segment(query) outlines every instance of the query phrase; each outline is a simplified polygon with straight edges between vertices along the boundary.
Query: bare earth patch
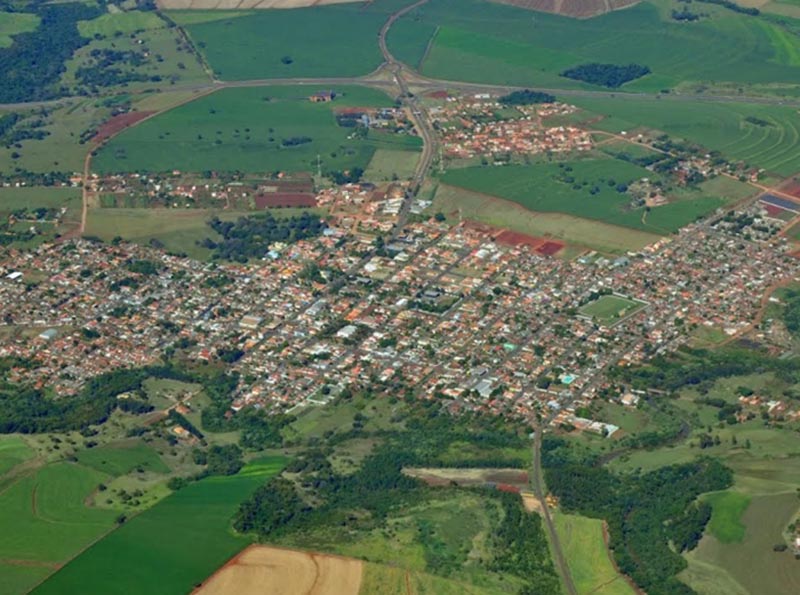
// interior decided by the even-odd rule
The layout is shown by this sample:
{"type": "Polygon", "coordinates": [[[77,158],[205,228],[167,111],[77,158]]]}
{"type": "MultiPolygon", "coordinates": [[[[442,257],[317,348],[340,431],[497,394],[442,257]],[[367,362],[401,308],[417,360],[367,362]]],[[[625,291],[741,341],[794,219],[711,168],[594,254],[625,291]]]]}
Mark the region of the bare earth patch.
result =
{"type": "Polygon", "coordinates": [[[221,10],[279,9],[288,9],[348,3],[360,2],[363,0],[156,0],[159,8],[170,10],[184,9],[221,10]]]}
{"type": "Polygon", "coordinates": [[[230,561],[207,580],[201,587],[194,591],[194,595],[358,595],[361,586],[363,563],[359,560],[331,555],[291,550],[259,545],[249,547],[230,561]]]}
{"type": "Polygon", "coordinates": [[[493,0],[493,1],[526,9],[563,15],[578,18],[588,18],[637,4],[641,0],[493,0]]]}

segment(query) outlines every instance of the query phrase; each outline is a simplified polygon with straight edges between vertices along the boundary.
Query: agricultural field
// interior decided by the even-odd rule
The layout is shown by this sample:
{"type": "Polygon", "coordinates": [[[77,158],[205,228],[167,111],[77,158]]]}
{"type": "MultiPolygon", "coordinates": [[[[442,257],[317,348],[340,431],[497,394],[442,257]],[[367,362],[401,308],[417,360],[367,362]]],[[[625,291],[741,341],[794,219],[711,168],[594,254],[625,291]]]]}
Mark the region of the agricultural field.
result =
{"type": "Polygon", "coordinates": [[[129,34],[141,31],[163,28],[167,25],[158,15],[152,12],[143,12],[134,10],[127,12],[108,13],[90,21],[79,21],[78,30],[82,37],[91,38],[98,36],[110,37],[120,34],[129,34]]]}
{"type": "MultiPolygon", "coordinates": [[[[452,186],[441,184],[435,190],[434,209],[444,213],[449,221],[470,220],[534,236],[561,240],[580,249],[591,249],[613,254],[640,249],[659,240],[659,235],[599,222],[561,213],[533,212],[515,202],[452,186]]],[[[570,249],[569,254],[574,256],[575,252],[570,249]]]]}
{"type": "Polygon", "coordinates": [[[600,324],[607,325],[617,322],[641,309],[646,304],[614,295],[605,295],[579,308],[579,313],[583,315],[591,318],[600,324]]]}
{"type": "Polygon", "coordinates": [[[22,437],[15,435],[9,435],[7,436],[0,436],[0,479],[13,468],[34,456],[34,452],[27,444],[22,437]]]}
{"type": "MultiPolygon", "coordinates": [[[[118,236],[129,241],[150,246],[154,241],[163,245],[165,250],[177,253],[183,253],[200,260],[208,260],[213,251],[197,245],[198,241],[208,238],[219,240],[220,236],[206,224],[214,215],[223,220],[233,220],[243,216],[253,215],[253,211],[221,211],[202,209],[164,209],[92,208],[89,212],[85,234],[109,241],[118,236]]],[[[277,217],[297,215],[300,209],[283,208],[270,211],[277,217]]]]}
{"type": "Polygon", "coordinates": [[[386,18],[380,1],[376,7],[363,8],[360,4],[348,4],[281,11],[249,11],[243,15],[222,13],[218,19],[212,12],[211,19],[198,19],[193,12],[171,11],[167,15],[185,29],[197,47],[201,49],[216,78],[223,80],[235,80],[306,77],[351,77],[369,74],[381,64],[382,58],[377,42],[378,33],[386,18]],[[304,43],[296,43],[301,36],[304,43]]]}
{"type": "Polygon", "coordinates": [[[707,529],[717,540],[723,543],[741,542],[745,536],[746,529],[741,520],[742,516],[749,506],[751,498],[740,492],[728,490],[707,495],[702,499],[712,505],[713,511],[707,529]]]}
{"type": "Polygon", "coordinates": [[[662,100],[587,98],[575,98],[570,101],[590,112],[585,118],[590,119],[595,115],[603,116],[602,120],[593,123],[593,127],[616,133],[647,129],[661,131],[676,139],[684,139],[711,150],[716,150],[730,160],[741,161],[782,177],[787,177],[800,171],[800,113],[791,107],[742,103],[726,103],[662,100]],[[747,117],[759,122],[753,124],[747,117]]]}
{"type": "Polygon", "coordinates": [[[602,595],[632,595],[636,592],[617,571],[612,562],[612,555],[609,551],[604,540],[603,521],[580,516],[558,513],[553,515],[560,543],[576,588],[579,595],[597,594],[602,595]]]}
{"type": "Polygon", "coordinates": [[[534,212],[557,212],[656,234],[671,233],[724,204],[721,198],[702,195],[673,202],[647,210],[630,208],[631,200],[627,193],[619,191],[618,187],[643,178],[653,178],[653,174],[647,170],[631,163],[613,159],[586,159],[559,163],[543,163],[532,166],[516,165],[501,167],[481,167],[452,170],[442,176],[442,181],[446,184],[512,201],[534,212]]]}
{"type": "Polygon", "coordinates": [[[18,12],[0,12],[0,48],[11,46],[13,41],[12,36],[17,34],[35,30],[39,26],[40,19],[37,15],[18,12]]]}
{"type": "Polygon", "coordinates": [[[108,474],[114,476],[124,475],[136,469],[140,469],[158,473],[168,473],[170,469],[159,457],[157,453],[149,446],[142,444],[110,444],[81,451],[77,456],[78,462],[86,466],[108,474]]]}
{"type": "Polygon", "coordinates": [[[363,568],[359,595],[462,595],[466,593],[473,595],[499,595],[508,593],[507,590],[476,586],[444,578],[430,574],[391,566],[366,563],[363,568]]]}
{"type": "Polygon", "coordinates": [[[419,158],[419,153],[415,151],[407,151],[387,149],[377,149],[364,173],[364,179],[374,182],[409,179],[414,175],[419,158]]]}
{"type": "Polygon", "coordinates": [[[70,562],[32,592],[40,595],[71,592],[102,595],[137,593],[172,595],[179,592],[188,592],[247,545],[249,540],[233,535],[230,530],[231,518],[238,504],[257,487],[282,469],[286,461],[283,457],[271,457],[248,464],[235,476],[213,476],[193,483],[167,497],[154,506],[131,519],[70,562]]]}
{"type": "Polygon", "coordinates": [[[93,169],[103,173],[121,171],[170,171],[174,169],[195,172],[208,170],[262,172],[285,171],[348,170],[355,167],[366,168],[377,149],[416,150],[422,142],[416,137],[371,130],[366,138],[350,138],[353,130],[338,125],[334,116],[334,109],[348,107],[379,107],[392,105],[389,97],[377,91],[356,87],[340,87],[334,90],[340,94],[330,103],[312,103],[307,97],[318,89],[307,87],[265,87],[225,89],[173,109],[123,132],[102,148],[93,162],[93,169]],[[286,145],[293,139],[303,139],[298,144],[286,145]]]}
{"type": "MultiPolygon", "coordinates": [[[[669,13],[684,6],[672,0],[648,0],[629,8],[582,20],[482,1],[434,0],[404,18],[417,23],[414,35],[421,37],[421,26],[440,27],[421,71],[430,77],[502,84],[531,85],[553,88],[588,88],[587,84],[574,82],[558,75],[565,69],[587,63],[629,64],[633,55],[637,62],[651,68],[651,74],[625,85],[623,90],[655,92],[699,81],[728,82],[743,84],[774,84],[788,90],[797,84],[800,61],[800,41],[782,26],[763,18],[755,18],[711,5],[703,5],[703,12],[710,17],[688,24],[673,20],[669,13]],[[563,39],[570,39],[569,49],[564,48],[563,39]]],[[[399,39],[390,37],[391,43],[399,43],[399,39]]]]}

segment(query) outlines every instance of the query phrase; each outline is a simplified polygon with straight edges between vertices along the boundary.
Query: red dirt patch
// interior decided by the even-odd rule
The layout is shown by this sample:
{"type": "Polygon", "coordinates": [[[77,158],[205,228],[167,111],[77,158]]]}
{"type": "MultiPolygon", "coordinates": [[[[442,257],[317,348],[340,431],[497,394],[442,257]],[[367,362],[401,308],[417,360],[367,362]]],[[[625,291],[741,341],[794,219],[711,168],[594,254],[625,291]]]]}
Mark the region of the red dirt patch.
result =
{"type": "Polygon", "coordinates": [[[138,111],[136,112],[130,112],[114,116],[105,122],[98,128],[97,132],[93,138],[93,142],[98,143],[102,142],[123,130],[155,113],[154,111],[138,111]]]}
{"type": "Polygon", "coordinates": [[[784,193],[792,196],[796,198],[800,199],[800,181],[794,180],[790,180],[783,186],[778,189],[784,193]]]}
{"type": "Polygon", "coordinates": [[[548,256],[552,256],[559,252],[565,247],[565,243],[548,240],[543,244],[536,249],[537,252],[543,255],[548,256]]]}
{"type": "Polygon", "coordinates": [[[275,192],[275,193],[260,194],[255,196],[254,201],[257,208],[262,209],[273,207],[303,207],[310,208],[316,206],[316,199],[312,194],[275,192]]]}
{"type": "Polygon", "coordinates": [[[499,243],[512,246],[527,246],[536,249],[544,244],[545,240],[542,238],[527,235],[522,233],[509,230],[502,230],[494,239],[499,243]]]}

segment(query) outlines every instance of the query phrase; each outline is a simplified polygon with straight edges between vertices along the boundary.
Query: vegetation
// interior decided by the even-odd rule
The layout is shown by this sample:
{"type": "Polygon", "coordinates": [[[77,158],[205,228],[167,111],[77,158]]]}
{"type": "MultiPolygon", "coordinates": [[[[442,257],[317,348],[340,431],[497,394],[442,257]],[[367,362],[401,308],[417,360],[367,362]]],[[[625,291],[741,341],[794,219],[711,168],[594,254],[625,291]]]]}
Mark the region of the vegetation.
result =
{"type": "Polygon", "coordinates": [[[651,72],[648,67],[636,64],[630,64],[626,66],[620,66],[612,64],[590,63],[564,70],[560,75],[564,77],[610,88],[618,88],[629,82],[647,75],[651,72]]]}
{"type": "Polygon", "coordinates": [[[526,105],[546,103],[552,103],[557,99],[553,95],[546,93],[526,89],[519,91],[514,91],[506,95],[500,97],[498,101],[504,105],[526,105]]]}

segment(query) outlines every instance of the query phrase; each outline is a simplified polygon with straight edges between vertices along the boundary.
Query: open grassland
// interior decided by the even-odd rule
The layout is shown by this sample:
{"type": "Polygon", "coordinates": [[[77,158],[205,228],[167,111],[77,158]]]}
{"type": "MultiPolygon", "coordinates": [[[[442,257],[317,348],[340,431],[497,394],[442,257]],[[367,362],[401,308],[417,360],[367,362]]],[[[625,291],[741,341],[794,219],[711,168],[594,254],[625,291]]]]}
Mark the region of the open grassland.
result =
{"type": "Polygon", "coordinates": [[[713,536],[706,534],[697,549],[688,554],[689,567],[680,577],[699,592],[715,595],[723,593],[757,593],[761,595],[783,595],[800,591],[800,565],[789,552],[773,552],[773,545],[783,542],[782,532],[798,509],[798,495],[793,492],[754,497],[741,519],[745,527],[744,539],[739,542],[723,543],[713,536]]]}
{"type": "MultiPolygon", "coordinates": [[[[201,260],[210,258],[212,251],[197,245],[198,241],[208,238],[220,240],[220,236],[206,224],[214,215],[223,220],[233,220],[243,216],[254,215],[253,211],[242,211],[236,212],[199,209],[137,209],[115,208],[97,208],[89,210],[86,235],[93,236],[109,241],[117,236],[132,242],[148,245],[154,241],[159,242],[168,251],[175,253],[184,253],[193,258],[201,260]]],[[[300,209],[283,208],[270,211],[276,217],[297,215],[300,209]]]]}
{"type": "Polygon", "coordinates": [[[236,476],[207,478],[191,484],[166,498],[151,508],[135,517],[91,547],[34,590],[38,595],[73,593],[105,595],[136,593],[172,595],[189,591],[247,545],[247,540],[233,535],[230,528],[231,518],[239,503],[257,487],[281,470],[286,461],[280,456],[248,464],[236,476]]]}
{"type": "Polygon", "coordinates": [[[496,595],[505,594],[510,591],[501,589],[467,584],[426,573],[389,566],[369,563],[364,565],[362,576],[360,595],[465,595],[496,595]]]}
{"type": "Polygon", "coordinates": [[[741,542],[745,535],[745,527],[740,519],[749,506],[751,498],[739,492],[727,491],[714,493],[704,497],[704,501],[712,505],[713,511],[707,528],[713,536],[723,543],[741,542]]]}
{"type": "Polygon", "coordinates": [[[639,2],[641,0],[493,0],[500,3],[538,11],[547,12],[578,18],[585,18],[628,7],[639,2]]]}
{"type": "Polygon", "coordinates": [[[78,461],[84,465],[113,476],[120,476],[139,468],[158,473],[168,473],[169,469],[152,448],[143,444],[120,444],[96,447],[82,451],[78,454],[78,461]]]}
{"type": "Polygon", "coordinates": [[[229,562],[205,582],[202,587],[194,592],[198,595],[359,595],[361,584],[363,561],[323,554],[283,549],[265,546],[251,546],[229,562]]]}
{"type": "Polygon", "coordinates": [[[559,514],[554,515],[556,530],[572,577],[579,595],[633,595],[634,591],[624,578],[616,570],[611,561],[611,555],[604,542],[603,521],[575,515],[559,514]]]}
{"type": "Polygon", "coordinates": [[[292,9],[313,6],[317,6],[355,2],[359,2],[362,0],[247,0],[243,2],[239,0],[158,0],[157,4],[160,8],[167,9],[219,10],[228,10],[232,9],[243,10],[257,9],[261,10],[272,9],[292,9]]]}
{"type": "MultiPolygon", "coordinates": [[[[558,76],[565,68],[591,62],[627,64],[633,60],[649,67],[653,73],[624,86],[624,90],[653,91],[675,87],[688,81],[728,81],[738,83],[773,83],[796,84],[800,67],[800,40],[781,26],[761,18],[754,18],[711,5],[703,5],[703,11],[710,17],[690,24],[674,21],[670,15],[671,9],[680,9],[680,5],[669,0],[650,0],[627,9],[584,20],[580,20],[476,0],[432,0],[429,4],[405,17],[422,25],[441,27],[421,72],[438,78],[561,88],[586,86],[558,76]],[[565,49],[563,39],[570,39],[569,49],[565,49]]],[[[399,43],[398,37],[390,37],[391,43],[399,43]]]]}
{"type": "Polygon", "coordinates": [[[35,30],[39,26],[40,18],[36,15],[27,13],[15,12],[0,12],[0,48],[8,47],[12,45],[14,35],[35,30]]]}
{"type": "Polygon", "coordinates": [[[364,174],[366,180],[375,182],[399,179],[407,179],[412,177],[416,169],[417,162],[419,161],[419,153],[415,151],[407,151],[387,149],[378,149],[374,154],[364,174]]]}
{"type": "Polygon", "coordinates": [[[33,457],[35,453],[20,436],[12,435],[0,436],[0,477],[16,466],[33,457]]]}
{"type": "Polygon", "coordinates": [[[440,185],[436,191],[434,205],[435,209],[444,213],[449,221],[472,220],[502,229],[508,229],[534,236],[555,238],[577,246],[609,253],[617,253],[639,249],[660,239],[658,235],[560,213],[533,212],[515,202],[447,185],[440,185]]]}
{"type": "Polygon", "coordinates": [[[22,208],[34,209],[42,207],[49,208],[68,208],[67,218],[79,216],[81,200],[81,192],[80,188],[43,186],[41,187],[0,187],[0,214],[5,214],[22,208]]]}
{"type": "Polygon", "coordinates": [[[109,13],[89,21],[80,21],[77,26],[82,37],[92,38],[98,35],[109,37],[119,34],[129,34],[140,31],[166,27],[166,23],[156,14],[152,12],[143,12],[134,10],[129,12],[109,13]]]}
{"type": "Polygon", "coordinates": [[[711,150],[717,150],[730,160],[742,161],[781,176],[788,176],[800,171],[800,115],[796,109],[782,106],[739,103],[719,103],[695,101],[666,101],[633,99],[575,98],[574,103],[604,118],[592,125],[599,129],[616,132],[647,128],[665,132],[675,138],[685,139],[711,150]],[[769,125],[758,125],[747,121],[748,116],[763,121],[769,125]]]}
{"type": "Polygon", "coordinates": [[[723,201],[715,197],[701,197],[673,202],[653,209],[648,213],[641,209],[629,209],[630,198],[626,193],[617,191],[616,186],[652,176],[651,172],[634,164],[614,159],[588,159],[561,163],[543,163],[530,166],[480,167],[451,170],[442,177],[443,183],[513,201],[532,211],[543,212],[557,212],[657,234],[672,232],[721,206],[723,201]]]}
{"type": "Polygon", "coordinates": [[[379,6],[363,8],[359,3],[282,11],[254,11],[242,16],[197,22],[192,12],[169,12],[169,16],[185,28],[212,68],[216,77],[223,80],[310,77],[346,77],[364,75],[376,69],[383,60],[377,42],[377,35],[386,17],[379,6]]]}
{"type": "Polygon", "coordinates": [[[420,138],[373,131],[364,139],[350,138],[354,129],[338,126],[333,111],[340,107],[378,107],[391,105],[391,99],[382,93],[360,87],[343,87],[335,89],[340,95],[331,103],[313,103],[307,98],[317,87],[276,87],[226,89],[171,110],[125,131],[104,146],[93,161],[93,169],[102,172],[125,171],[170,171],[174,169],[197,172],[206,170],[263,172],[284,171],[316,171],[318,166],[325,172],[356,167],[366,168],[376,149],[417,149],[421,143],[420,138]],[[286,147],[284,140],[305,139],[297,144],[286,147]]]}

